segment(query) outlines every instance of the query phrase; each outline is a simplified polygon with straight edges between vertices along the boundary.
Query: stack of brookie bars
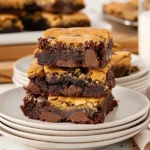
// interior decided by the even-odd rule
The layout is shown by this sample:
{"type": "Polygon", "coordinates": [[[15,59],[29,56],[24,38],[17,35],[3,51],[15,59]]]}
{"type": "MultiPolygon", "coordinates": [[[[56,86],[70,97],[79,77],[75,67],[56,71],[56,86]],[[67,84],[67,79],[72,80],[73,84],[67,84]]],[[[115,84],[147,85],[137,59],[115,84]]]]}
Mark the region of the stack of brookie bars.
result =
{"type": "Polygon", "coordinates": [[[109,32],[105,29],[87,28],[71,28],[67,29],[59,28],[48,29],[44,34],[45,37],[39,38],[37,48],[34,53],[35,57],[28,71],[28,75],[30,82],[26,88],[26,95],[24,98],[24,103],[21,108],[25,115],[32,119],[50,122],[64,122],[81,123],[90,124],[103,123],[106,115],[117,105],[117,103],[112,94],[112,89],[115,85],[115,79],[114,74],[112,71],[112,62],[111,64],[113,42],[109,32]]]}

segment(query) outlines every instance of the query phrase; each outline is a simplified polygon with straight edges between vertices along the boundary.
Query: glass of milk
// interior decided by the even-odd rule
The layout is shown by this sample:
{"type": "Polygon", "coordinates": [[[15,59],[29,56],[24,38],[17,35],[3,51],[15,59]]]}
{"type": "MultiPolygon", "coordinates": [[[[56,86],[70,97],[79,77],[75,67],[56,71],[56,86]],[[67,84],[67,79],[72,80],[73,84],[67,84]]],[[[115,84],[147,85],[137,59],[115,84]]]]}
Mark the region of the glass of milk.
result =
{"type": "Polygon", "coordinates": [[[139,15],[139,24],[138,29],[139,27],[139,53],[140,55],[145,61],[149,66],[150,69],[150,0],[140,0],[139,15]]]}

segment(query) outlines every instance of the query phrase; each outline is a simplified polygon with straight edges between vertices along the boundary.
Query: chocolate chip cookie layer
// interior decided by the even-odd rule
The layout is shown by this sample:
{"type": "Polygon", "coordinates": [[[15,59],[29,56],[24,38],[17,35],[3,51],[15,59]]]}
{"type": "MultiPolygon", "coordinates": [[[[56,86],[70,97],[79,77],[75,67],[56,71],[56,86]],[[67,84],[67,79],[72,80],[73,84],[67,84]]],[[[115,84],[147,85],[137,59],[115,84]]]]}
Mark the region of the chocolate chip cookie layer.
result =
{"type": "Polygon", "coordinates": [[[115,79],[114,74],[111,69],[111,61],[106,67],[99,69],[78,68],[65,68],[51,67],[38,65],[37,61],[35,58],[34,60],[28,71],[28,76],[31,82],[29,84],[26,88],[27,92],[31,92],[36,95],[38,95],[42,93],[43,95],[72,96],[96,97],[100,97],[106,95],[115,85],[115,79]]]}
{"type": "Polygon", "coordinates": [[[26,13],[24,13],[21,18],[21,19],[24,25],[26,30],[45,30],[49,28],[61,28],[78,27],[89,27],[90,25],[90,21],[86,14],[82,13],[83,12],[79,12],[72,14],[55,14],[44,12],[36,12],[32,14],[26,13]]]}
{"type": "Polygon", "coordinates": [[[35,55],[38,59],[38,63],[42,65],[54,66],[63,67],[80,67],[97,68],[101,68],[105,66],[110,61],[112,54],[112,48],[113,44],[112,39],[109,32],[108,31],[104,29],[90,28],[86,27],[88,28],[71,28],[69,29],[55,28],[45,31],[44,36],[44,37],[38,39],[38,48],[34,53],[35,55]]]}

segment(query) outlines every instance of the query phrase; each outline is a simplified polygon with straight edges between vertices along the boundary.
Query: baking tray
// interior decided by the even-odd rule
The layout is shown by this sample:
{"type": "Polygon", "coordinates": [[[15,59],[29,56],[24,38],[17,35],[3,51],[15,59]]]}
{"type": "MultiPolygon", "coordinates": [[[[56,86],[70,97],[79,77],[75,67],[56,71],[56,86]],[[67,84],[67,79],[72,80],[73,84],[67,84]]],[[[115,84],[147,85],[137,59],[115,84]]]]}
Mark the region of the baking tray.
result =
{"type": "Polygon", "coordinates": [[[138,25],[138,21],[131,21],[118,18],[107,14],[103,14],[104,19],[109,19],[107,20],[113,21],[118,23],[123,24],[127,26],[137,27],[138,25]]]}

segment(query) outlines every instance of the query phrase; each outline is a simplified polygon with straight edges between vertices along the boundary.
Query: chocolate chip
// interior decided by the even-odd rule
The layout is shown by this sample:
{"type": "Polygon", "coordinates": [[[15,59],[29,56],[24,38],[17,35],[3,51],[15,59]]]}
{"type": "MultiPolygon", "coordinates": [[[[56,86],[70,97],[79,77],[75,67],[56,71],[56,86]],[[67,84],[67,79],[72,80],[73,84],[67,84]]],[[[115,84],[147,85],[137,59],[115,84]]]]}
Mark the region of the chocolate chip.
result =
{"type": "Polygon", "coordinates": [[[57,65],[60,66],[66,66],[71,67],[75,67],[75,63],[74,60],[59,60],[58,62],[57,60],[57,65]]]}
{"type": "Polygon", "coordinates": [[[60,116],[60,115],[49,112],[43,112],[40,116],[40,120],[42,121],[51,122],[55,122],[53,123],[58,122],[63,118],[60,116]]]}
{"type": "Polygon", "coordinates": [[[79,95],[79,93],[83,90],[81,88],[74,86],[76,85],[72,85],[70,86],[66,89],[65,89],[61,92],[65,95],[66,95],[70,96],[76,94],[74,95],[79,95]]]}
{"type": "Polygon", "coordinates": [[[83,122],[86,121],[84,122],[88,121],[87,115],[84,113],[86,112],[80,111],[73,113],[71,117],[69,118],[73,121],[71,122],[83,122]]]}
{"type": "Polygon", "coordinates": [[[85,65],[88,66],[92,66],[90,67],[94,66],[98,66],[98,62],[97,57],[95,51],[91,50],[86,50],[85,55],[85,65]]]}
{"type": "Polygon", "coordinates": [[[37,94],[41,92],[40,91],[39,87],[32,83],[29,85],[30,90],[33,94],[37,94]]]}

